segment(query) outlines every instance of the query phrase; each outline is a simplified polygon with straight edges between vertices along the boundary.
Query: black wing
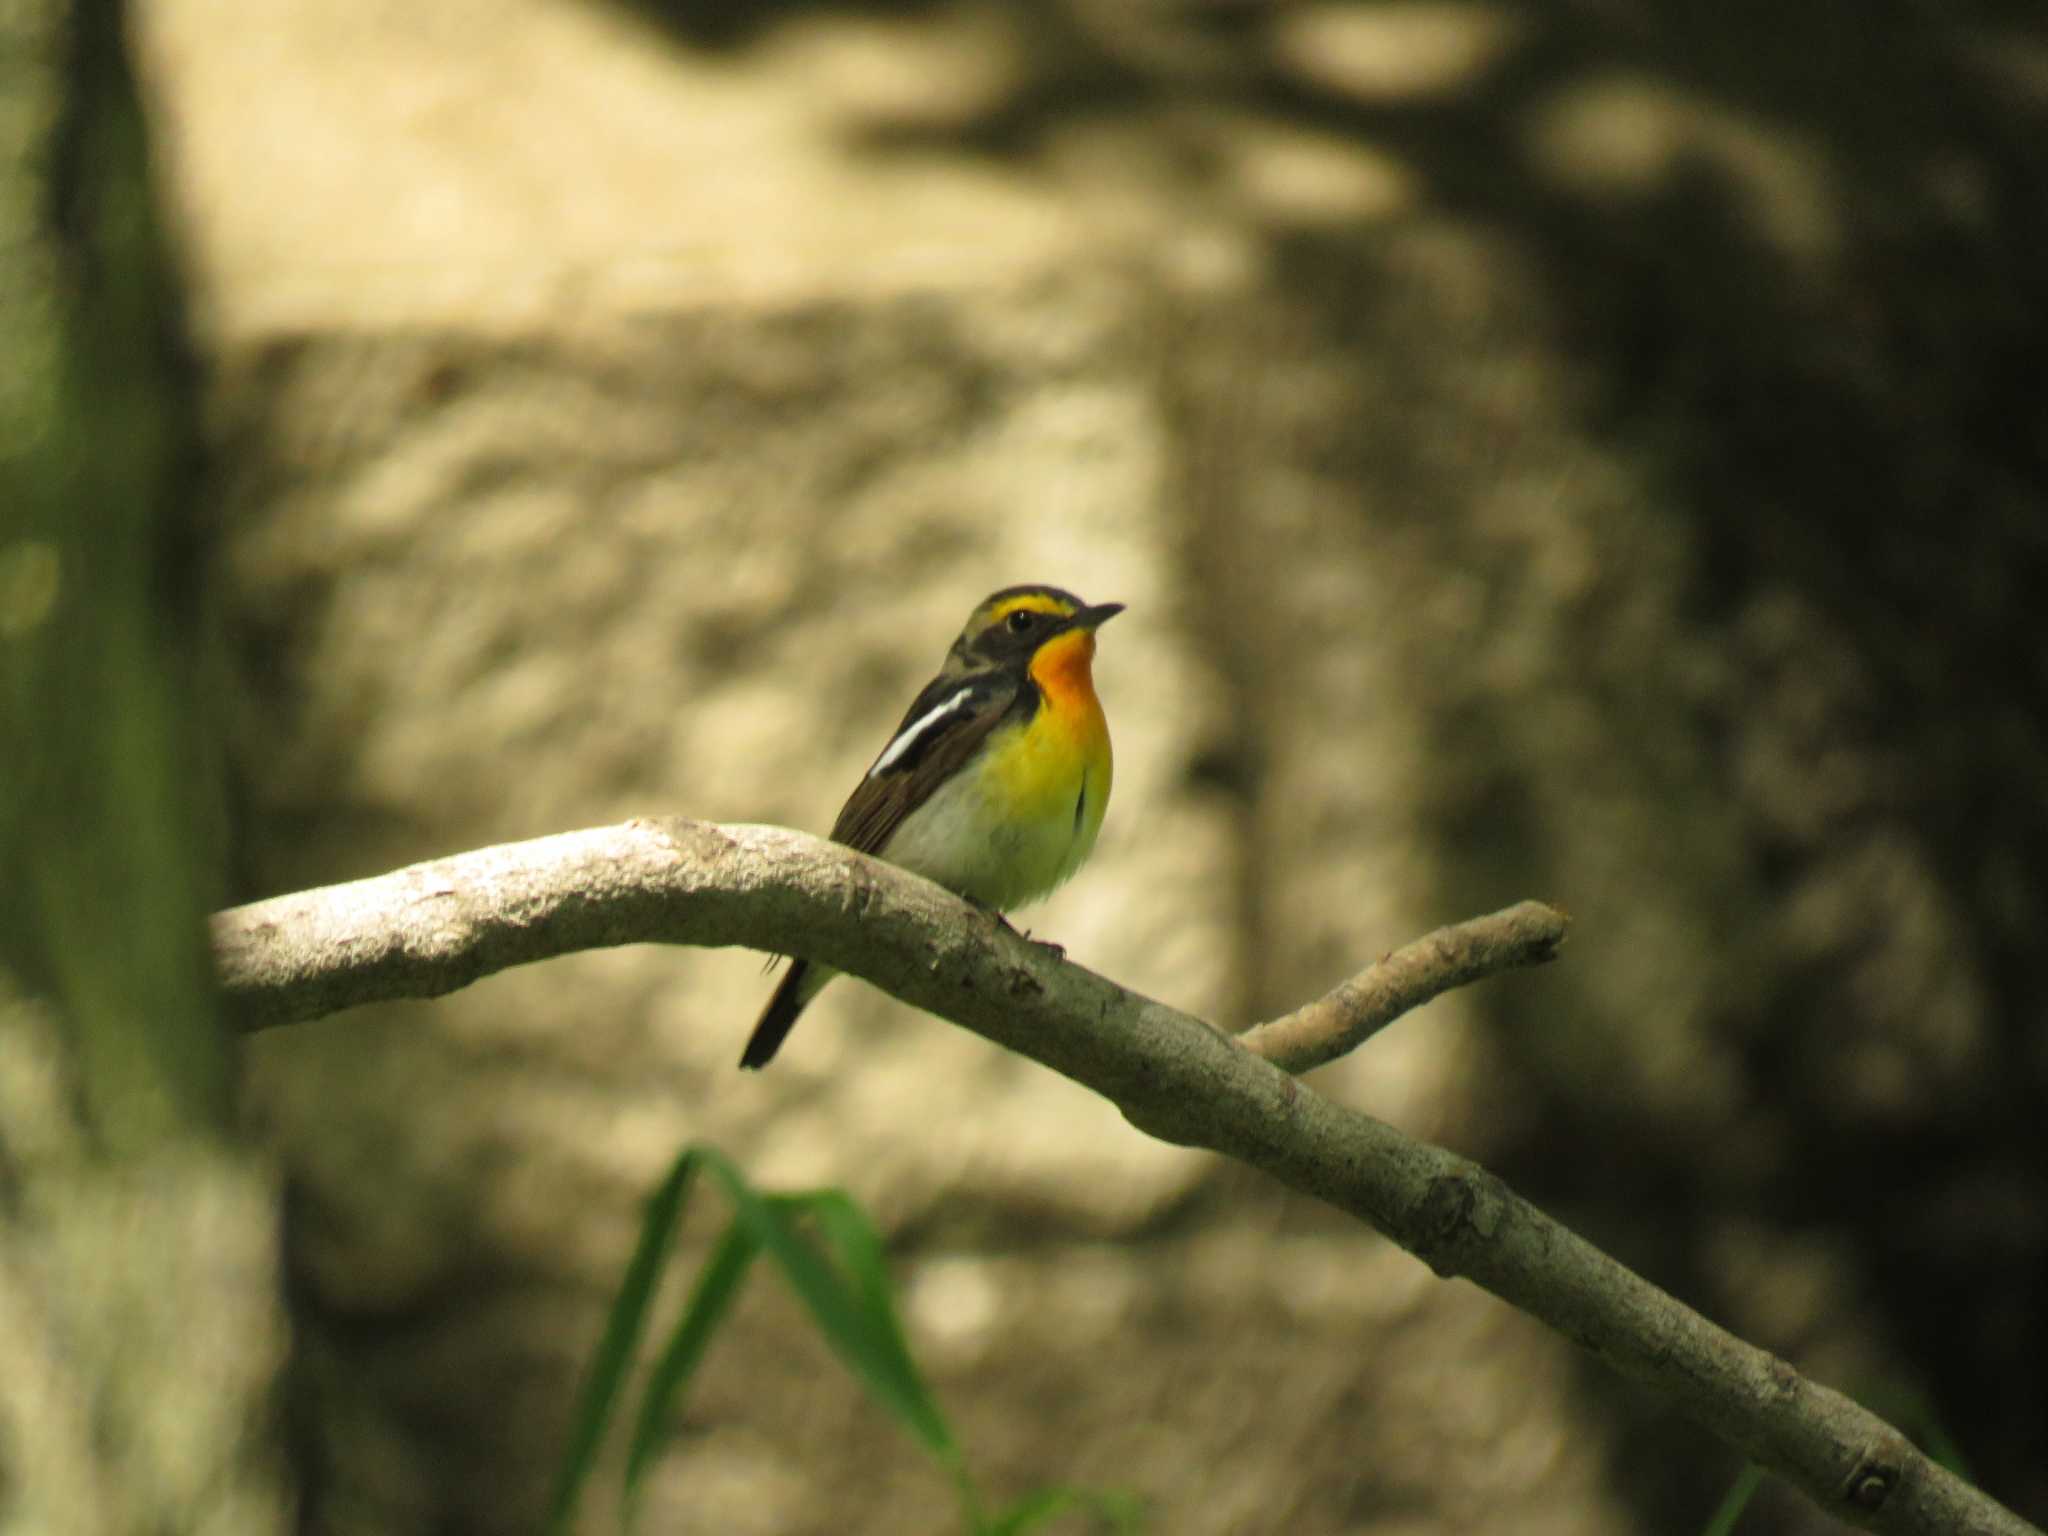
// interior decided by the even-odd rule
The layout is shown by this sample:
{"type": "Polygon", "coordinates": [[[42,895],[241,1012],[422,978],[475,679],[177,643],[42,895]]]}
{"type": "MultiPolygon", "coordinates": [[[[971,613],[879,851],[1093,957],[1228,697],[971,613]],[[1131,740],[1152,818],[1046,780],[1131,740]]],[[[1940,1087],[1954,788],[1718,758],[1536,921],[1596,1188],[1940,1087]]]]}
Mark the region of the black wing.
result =
{"type": "Polygon", "coordinates": [[[926,687],[911,704],[897,730],[841,810],[830,837],[861,852],[879,854],[907,816],[926,801],[937,787],[964,765],[1018,700],[1020,680],[1011,674],[984,673],[958,677],[942,676],[926,687]]]}
{"type": "MultiPolygon", "coordinates": [[[[1018,704],[1025,685],[1015,676],[989,673],[939,677],[922,691],[843,808],[831,833],[833,839],[864,853],[878,853],[902,823],[944,781],[966,763],[999,722],[1018,704]]],[[[815,992],[810,961],[796,960],[782,980],[747,1042],[739,1065],[758,1070],[772,1058],[815,992]]]]}

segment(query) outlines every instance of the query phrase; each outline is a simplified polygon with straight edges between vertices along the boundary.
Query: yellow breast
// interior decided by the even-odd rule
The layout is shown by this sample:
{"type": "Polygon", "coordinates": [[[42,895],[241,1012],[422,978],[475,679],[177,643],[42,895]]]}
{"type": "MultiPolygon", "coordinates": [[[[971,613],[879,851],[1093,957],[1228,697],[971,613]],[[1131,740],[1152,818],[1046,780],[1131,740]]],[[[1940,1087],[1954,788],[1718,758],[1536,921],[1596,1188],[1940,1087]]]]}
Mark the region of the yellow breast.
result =
{"type": "Polygon", "coordinates": [[[1093,636],[1076,632],[1054,638],[1034,658],[1031,675],[1042,699],[1030,720],[997,728],[977,765],[957,775],[907,818],[882,855],[988,907],[1006,911],[1043,897],[1074,873],[1093,849],[1114,777],[1108,729],[1090,677],[1093,636]]]}
{"type": "Polygon", "coordinates": [[[1099,831],[1113,782],[1113,757],[1106,721],[1092,683],[1093,634],[1075,630],[1049,641],[1032,661],[1031,676],[1041,695],[1041,708],[992,766],[1017,829],[1014,836],[1018,881],[1028,894],[1014,899],[1028,899],[1045,893],[1069,877],[1089,855],[1099,831]]]}

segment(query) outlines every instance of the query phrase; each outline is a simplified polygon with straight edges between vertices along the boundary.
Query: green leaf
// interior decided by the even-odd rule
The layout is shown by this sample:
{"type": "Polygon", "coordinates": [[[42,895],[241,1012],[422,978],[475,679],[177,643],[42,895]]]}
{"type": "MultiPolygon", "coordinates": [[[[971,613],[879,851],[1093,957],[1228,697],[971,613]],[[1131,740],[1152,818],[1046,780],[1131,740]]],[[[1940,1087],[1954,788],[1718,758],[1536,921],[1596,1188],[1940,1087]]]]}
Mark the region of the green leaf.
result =
{"type": "Polygon", "coordinates": [[[808,1196],[808,1208],[863,1309],[873,1348],[893,1358],[892,1370],[923,1400],[922,1414],[939,1421],[942,1414],[914,1362],[897,1311],[880,1235],[864,1211],[841,1190],[824,1190],[808,1196]]]}
{"type": "Polygon", "coordinates": [[[1743,1512],[1762,1484],[1765,1475],[1762,1469],[1754,1464],[1746,1464],[1701,1536],[1730,1536],[1743,1512]]]}
{"type": "Polygon", "coordinates": [[[645,1205],[641,1231],[578,1400],[569,1443],[548,1518],[547,1530],[555,1536],[565,1536],[628,1374],[684,1205],[689,1183],[701,1158],[696,1148],[685,1151],[645,1205]]]}
{"type": "Polygon", "coordinates": [[[814,1219],[865,1316],[868,1343],[915,1400],[916,1418],[904,1418],[907,1427],[922,1441],[951,1476],[960,1500],[964,1524],[970,1532],[979,1532],[983,1522],[981,1493],[910,1351],[896,1310],[881,1237],[864,1211],[841,1190],[828,1189],[788,1198],[814,1219]],[[936,1425],[941,1439],[936,1440],[920,1426],[936,1425]]]}
{"type": "Polygon", "coordinates": [[[951,1432],[907,1353],[887,1302],[885,1277],[881,1283],[882,1301],[879,1309],[868,1300],[874,1281],[868,1273],[852,1284],[784,1214],[791,1206],[811,1210],[845,1197],[835,1194],[765,1198],[754,1191],[730,1161],[711,1148],[695,1148],[705,1168],[723,1185],[734,1203],[738,1219],[781,1270],[831,1346],[860,1382],[922,1443],[949,1466],[958,1466],[959,1454],[951,1432]]]}
{"type": "Polygon", "coordinates": [[[735,1216],[695,1281],[689,1300],[649,1374],[629,1442],[623,1480],[624,1509],[629,1523],[645,1480],[665,1442],[678,1405],[754,1261],[764,1253],[774,1261],[832,1348],[860,1384],[947,1469],[959,1494],[963,1524],[975,1536],[1018,1536],[1074,1509],[1091,1510],[1098,1522],[1120,1531],[1137,1531],[1142,1507],[1129,1495],[1058,1487],[1034,1493],[990,1522],[951,1430],[912,1357],[891,1291],[883,1244],[871,1220],[843,1191],[831,1189],[796,1194],[761,1194],[717,1149],[698,1144],[684,1151],[646,1206],[641,1232],[579,1398],[572,1435],[547,1527],[552,1536],[565,1536],[618,1403],[678,1228],[690,1180],[705,1170],[730,1198],[735,1216]]]}
{"type": "Polygon", "coordinates": [[[1075,1509],[1091,1511],[1098,1523],[1120,1532],[1134,1532],[1142,1526],[1143,1503],[1132,1494],[1055,1486],[1033,1492],[995,1518],[977,1527],[977,1536],[1018,1536],[1075,1509]]]}
{"type": "Polygon", "coordinates": [[[630,1441],[623,1482],[629,1509],[643,1478],[661,1448],[678,1402],[717,1328],[729,1310],[740,1285],[761,1245],[737,1220],[728,1229],[701,1272],[674,1331],[651,1372],[630,1441]]]}

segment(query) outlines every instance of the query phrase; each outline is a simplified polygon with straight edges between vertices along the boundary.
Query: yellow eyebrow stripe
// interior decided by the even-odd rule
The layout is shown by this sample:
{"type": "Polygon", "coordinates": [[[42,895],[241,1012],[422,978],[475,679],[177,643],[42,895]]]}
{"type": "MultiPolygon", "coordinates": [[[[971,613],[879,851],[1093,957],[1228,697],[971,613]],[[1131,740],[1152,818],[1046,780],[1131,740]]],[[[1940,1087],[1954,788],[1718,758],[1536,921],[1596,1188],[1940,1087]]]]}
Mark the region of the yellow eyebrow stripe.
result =
{"type": "Polygon", "coordinates": [[[1043,593],[1026,593],[1005,600],[994,607],[989,614],[990,622],[999,622],[1013,612],[1022,610],[1060,616],[1064,616],[1074,611],[1072,606],[1043,593]]]}

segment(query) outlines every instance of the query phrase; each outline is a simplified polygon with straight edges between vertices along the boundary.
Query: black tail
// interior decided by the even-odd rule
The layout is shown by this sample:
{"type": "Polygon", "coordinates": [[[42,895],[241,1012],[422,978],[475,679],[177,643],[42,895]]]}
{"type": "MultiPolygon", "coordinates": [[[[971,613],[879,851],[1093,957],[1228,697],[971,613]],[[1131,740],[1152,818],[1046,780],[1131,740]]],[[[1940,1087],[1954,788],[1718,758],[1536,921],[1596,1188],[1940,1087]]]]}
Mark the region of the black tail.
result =
{"type": "Polygon", "coordinates": [[[802,987],[810,966],[807,961],[795,960],[764,1010],[746,1044],[738,1065],[743,1069],[760,1069],[772,1059],[810,999],[802,987]]]}

